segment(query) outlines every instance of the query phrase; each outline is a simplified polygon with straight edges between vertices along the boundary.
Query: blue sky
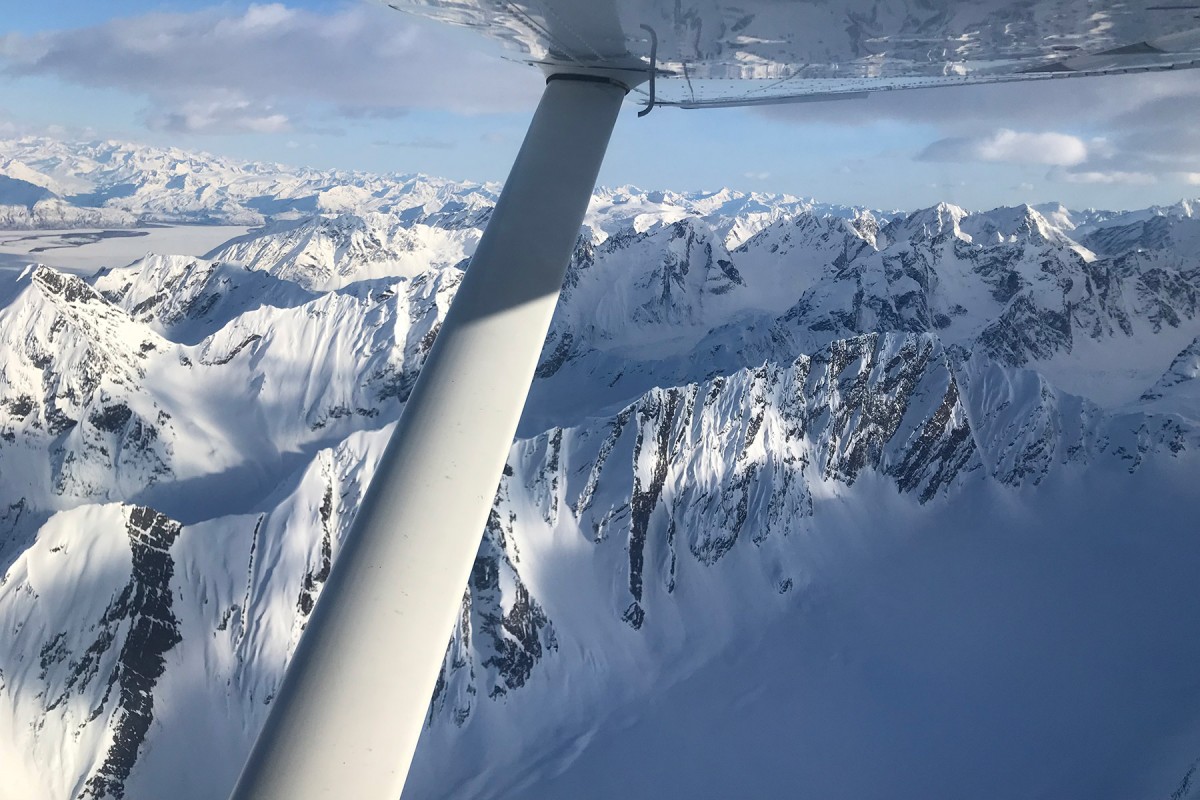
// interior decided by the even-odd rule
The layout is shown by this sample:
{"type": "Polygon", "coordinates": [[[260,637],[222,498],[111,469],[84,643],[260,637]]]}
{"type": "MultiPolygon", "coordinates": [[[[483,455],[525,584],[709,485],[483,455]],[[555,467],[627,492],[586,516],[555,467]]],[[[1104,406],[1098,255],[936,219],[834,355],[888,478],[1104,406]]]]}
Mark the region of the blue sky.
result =
{"type": "MultiPolygon", "coordinates": [[[[321,167],[427,173],[458,179],[503,180],[543,83],[536,70],[498,61],[469,34],[400,14],[373,3],[336,0],[278,3],[128,0],[119,3],[43,0],[9,5],[0,26],[0,135],[49,134],[69,138],[116,138],[204,150],[233,157],[321,167]]],[[[1133,208],[1200,195],[1200,76],[1200,72],[895,93],[854,101],[753,110],[657,111],[640,120],[629,103],[617,128],[600,181],[671,189],[735,188],[793,193],[828,201],[884,208],[910,208],[947,200],[970,208],[1058,200],[1074,207],[1133,208]]]]}

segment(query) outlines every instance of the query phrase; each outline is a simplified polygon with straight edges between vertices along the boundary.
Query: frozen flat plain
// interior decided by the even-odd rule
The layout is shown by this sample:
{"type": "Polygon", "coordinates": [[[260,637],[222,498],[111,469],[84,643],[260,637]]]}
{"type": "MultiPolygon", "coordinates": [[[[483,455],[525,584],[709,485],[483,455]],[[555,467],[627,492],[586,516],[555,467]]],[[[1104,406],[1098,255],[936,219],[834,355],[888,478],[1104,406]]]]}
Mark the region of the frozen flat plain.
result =
{"type": "Polygon", "coordinates": [[[149,253],[202,256],[229,240],[247,233],[253,228],[242,226],[175,225],[127,229],[14,230],[0,231],[0,305],[6,304],[18,289],[17,279],[29,264],[42,264],[83,275],[90,275],[103,267],[117,267],[127,265],[149,253]]]}
{"type": "Polygon", "coordinates": [[[202,256],[230,239],[247,233],[251,228],[243,226],[178,225],[112,230],[93,229],[0,231],[0,270],[20,270],[29,264],[38,263],[70,271],[89,274],[102,267],[125,266],[149,253],[202,256]]]}

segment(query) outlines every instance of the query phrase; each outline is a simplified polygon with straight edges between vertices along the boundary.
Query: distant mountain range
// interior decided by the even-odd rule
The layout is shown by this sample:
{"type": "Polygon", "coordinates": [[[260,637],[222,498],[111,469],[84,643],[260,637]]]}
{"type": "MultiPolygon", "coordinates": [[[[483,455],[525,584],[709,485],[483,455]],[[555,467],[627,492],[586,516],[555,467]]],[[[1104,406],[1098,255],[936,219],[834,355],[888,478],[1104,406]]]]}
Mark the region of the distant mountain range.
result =
{"type": "MultiPolygon", "coordinates": [[[[974,214],[953,206],[884,213],[759,194],[649,192],[628,187],[596,191],[451,639],[406,797],[751,797],[1194,798],[1200,743],[1200,639],[1192,634],[1200,609],[1200,203],[1117,213],[1021,206],[974,214]]],[[[24,225],[222,222],[261,226],[202,257],[160,254],[86,278],[32,266],[0,316],[0,631],[0,798],[215,798],[228,794],[489,215],[496,188],[434,179],[291,170],[120,144],[71,145],[32,139],[0,143],[0,217],[24,225]]]]}
{"type": "MultiPolygon", "coordinates": [[[[316,214],[382,212],[406,224],[422,222],[445,227],[479,227],[486,219],[500,186],[493,184],[456,183],[420,175],[378,175],[353,171],[300,169],[271,164],[241,162],[216,156],[116,142],[69,143],[43,138],[0,140],[0,229],[126,226],[149,223],[253,225],[301,219],[316,214]]],[[[598,192],[597,197],[615,217],[636,226],[674,215],[691,214],[708,217],[738,242],[783,214],[809,210],[838,210],[789,196],[725,191],[710,193],[647,192],[630,187],[598,192]]]]}

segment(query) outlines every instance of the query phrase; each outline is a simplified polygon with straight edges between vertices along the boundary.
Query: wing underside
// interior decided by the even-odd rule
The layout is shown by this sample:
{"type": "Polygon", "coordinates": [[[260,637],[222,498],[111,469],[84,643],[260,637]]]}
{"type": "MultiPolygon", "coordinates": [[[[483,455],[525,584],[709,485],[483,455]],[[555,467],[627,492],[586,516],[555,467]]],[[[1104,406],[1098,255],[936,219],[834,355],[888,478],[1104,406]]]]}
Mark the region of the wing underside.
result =
{"type": "MultiPolygon", "coordinates": [[[[652,28],[656,42],[656,104],[691,108],[765,104],[859,96],[876,91],[1076,77],[1200,67],[1200,2],[1121,3],[1108,0],[989,0],[967,3],[944,0],[741,0],[432,0],[391,0],[392,7],[474,29],[505,48],[507,57],[538,65],[549,71],[624,71],[646,75],[651,68],[651,37],[644,27],[652,28]]],[[[644,85],[633,90],[647,95],[644,85]]]]}

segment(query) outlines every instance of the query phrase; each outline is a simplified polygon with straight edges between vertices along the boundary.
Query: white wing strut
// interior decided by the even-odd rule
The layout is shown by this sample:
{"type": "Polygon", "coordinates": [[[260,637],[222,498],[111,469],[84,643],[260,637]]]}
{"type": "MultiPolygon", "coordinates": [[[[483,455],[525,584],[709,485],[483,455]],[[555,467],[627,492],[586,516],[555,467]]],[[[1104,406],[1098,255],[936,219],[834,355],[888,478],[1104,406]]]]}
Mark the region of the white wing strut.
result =
{"type": "Polygon", "coordinates": [[[508,180],[299,645],[271,711],[233,793],[234,800],[396,800],[400,796],[455,619],[579,231],[626,89],[603,79],[559,75],[550,79],[508,180]]]}

